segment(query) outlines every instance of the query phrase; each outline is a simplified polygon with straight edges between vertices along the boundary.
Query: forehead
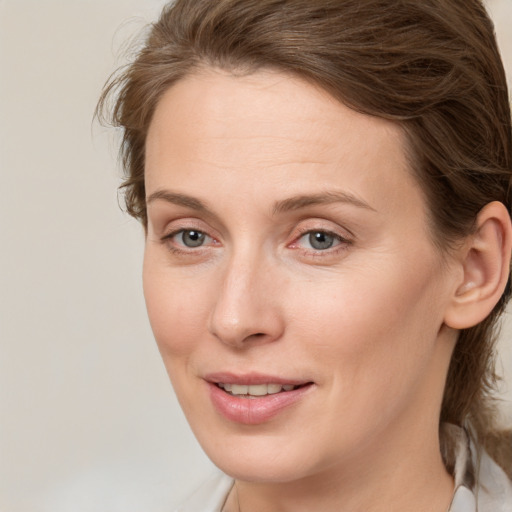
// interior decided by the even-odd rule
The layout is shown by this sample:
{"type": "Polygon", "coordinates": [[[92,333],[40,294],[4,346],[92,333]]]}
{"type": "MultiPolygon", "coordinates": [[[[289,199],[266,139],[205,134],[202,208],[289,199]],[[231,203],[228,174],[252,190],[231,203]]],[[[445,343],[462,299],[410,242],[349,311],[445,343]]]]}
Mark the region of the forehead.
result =
{"type": "MultiPolygon", "coordinates": [[[[386,120],[358,113],[342,104],[321,89],[296,77],[273,71],[262,71],[242,77],[215,70],[203,70],[178,82],[165,93],[158,104],[148,133],[146,149],[146,188],[149,193],[163,186],[178,188],[188,185],[201,187],[237,182],[238,189],[254,195],[262,182],[274,184],[276,193],[286,184],[287,190],[308,187],[329,188],[335,185],[357,195],[364,194],[367,201],[385,207],[404,199],[404,194],[411,195],[411,187],[419,199],[418,187],[410,172],[405,152],[404,134],[398,125],[386,120]]],[[[261,194],[268,195],[268,186],[261,194]]]]}
{"type": "MultiPolygon", "coordinates": [[[[322,89],[296,76],[270,70],[264,70],[249,75],[239,76],[220,70],[206,68],[188,76],[175,84],[165,93],[157,105],[149,131],[149,140],[154,139],[153,135],[163,129],[170,135],[176,136],[190,129],[194,130],[198,143],[203,137],[216,136],[219,142],[235,133],[239,136],[273,138],[283,143],[288,139],[292,142],[301,137],[311,141],[303,150],[312,149],[315,144],[324,150],[329,149],[331,140],[326,138],[322,130],[337,131],[341,118],[345,124],[354,124],[367,133],[367,137],[358,143],[374,144],[385,139],[395,139],[398,146],[403,143],[404,135],[398,125],[377,117],[362,115],[343,105],[322,89]],[[179,118],[179,125],[172,126],[172,118],[179,118]]],[[[358,137],[354,131],[353,138],[358,137]]],[[[345,140],[339,143],[345,145],[345,140]]]]}

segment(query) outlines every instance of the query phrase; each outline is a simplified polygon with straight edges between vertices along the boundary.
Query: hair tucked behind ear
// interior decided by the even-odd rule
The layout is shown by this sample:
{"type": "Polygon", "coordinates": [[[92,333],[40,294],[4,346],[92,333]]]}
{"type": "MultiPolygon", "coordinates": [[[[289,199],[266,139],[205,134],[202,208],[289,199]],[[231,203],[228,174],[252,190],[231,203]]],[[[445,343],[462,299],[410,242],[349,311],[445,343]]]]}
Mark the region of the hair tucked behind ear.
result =
{"type": "MultiPolygon", "coordinates": [[[[502,201],[510,209],[512,146],[510,110],[505,76],[495,39],[492,24],[480,0],[235,0],[178,0],[165,8],[160,18],[151,28],[145,45],[133,63],[109,82],[100,101],[99,112],[106,108],[110,97],[115,97],[111,117],[114,124],[123,128],[122,158],[126,172],[125,191],[128,211],[147,225],[144,179],[145,138],[157,102],[167,88],[199,66],[214,66],[240,73],[248,73],[264,66],[296,74],[318,85],[355,110],[398,122],[407,134],[411,164],[428,202],[432,233],[441,251],[448,250],[454,242],[471,233],[477,214],[490,201],[502,201]]],[[[512,446],[510,433],[500,433],[495,429],[492,396],[495,386],[494,357],[496,321],[511,293],[509,287],[489,317],[479,325],[461,332],[450,366],[440,419],[460,425],[470,422],[479,440],[512,475],[512,446]]]]}

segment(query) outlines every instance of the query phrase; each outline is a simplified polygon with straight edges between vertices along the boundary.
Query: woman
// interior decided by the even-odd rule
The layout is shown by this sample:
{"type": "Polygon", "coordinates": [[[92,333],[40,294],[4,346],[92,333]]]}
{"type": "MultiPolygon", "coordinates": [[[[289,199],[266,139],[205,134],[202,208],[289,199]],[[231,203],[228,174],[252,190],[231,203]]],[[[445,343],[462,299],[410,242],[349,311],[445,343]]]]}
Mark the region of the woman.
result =
{"type": "Polygon", "coordinates": [[[193,431],[209,457],[227,475],[205,486],[182,510],[225,511],[512,511],[510,435],[495,428],[492,402],[494,325],[507,300],[512,233],[509,211],[512,152],[510,112],[504,74],[489,20],[479,0],[218,0],[178,0],[166,7],[134,62],[107,85],[100,108],[116,93],[111,120],[124,129],[123,151],[127,208],[145,227],[144,290],[151,324],[173,386],[193,431]]]}

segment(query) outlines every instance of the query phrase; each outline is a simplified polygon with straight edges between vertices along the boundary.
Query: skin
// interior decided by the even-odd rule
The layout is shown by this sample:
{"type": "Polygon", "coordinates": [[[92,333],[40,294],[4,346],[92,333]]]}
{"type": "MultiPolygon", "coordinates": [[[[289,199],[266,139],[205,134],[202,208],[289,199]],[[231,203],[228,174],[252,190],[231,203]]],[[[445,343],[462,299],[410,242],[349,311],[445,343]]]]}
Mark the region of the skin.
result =
{"type": "MultiPolygon", "coordinates": [[[[144,289],[151,325],[179,401],[198,440],[215,464],[238,480],[238,496],[242,511],[447,511],[454,486],[441,461],[438,437],[439,413],[446,373],[458,331],[447,326],[444,318],[452,306],[454,291],[465,277],[458,259],[441,256],[432,241],[424,197],[407,164],[402,133],[394,123],[356,113],[302,80],[267,70],[243,77],[207,69],[183,79],[167,91],[158,104],[148,133],[146,151],[146,186],[149,218],[144,263],[144,289]],[[204,376],[218,371],[257,372],[311,381],[315,384],[301,400],[264,424],[244,425],[226,420],[212,405],[204,376]],[[309,232],[332,233],[332,247],[321,251],[310,244],[309,232]],[[305,204],[290,197],[343,193],[342,200],[305,204]],[[182,230],[195,230],[206,234],[203,246],[186,247],[182,230]]],[[[234,491],[226,504],[226,510],[239,510],[234,491]]]]}

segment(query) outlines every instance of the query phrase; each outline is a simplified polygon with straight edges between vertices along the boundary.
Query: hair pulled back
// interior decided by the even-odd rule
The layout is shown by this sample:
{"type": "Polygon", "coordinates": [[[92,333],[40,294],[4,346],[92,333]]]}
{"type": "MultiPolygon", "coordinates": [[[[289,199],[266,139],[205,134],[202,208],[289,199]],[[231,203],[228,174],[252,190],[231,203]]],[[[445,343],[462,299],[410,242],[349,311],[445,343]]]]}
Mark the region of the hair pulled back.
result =
{"type": "MultiPolygon", "coordinates": [[[[164,92],[183,77],[202,67],[217,67],[238,74],[250,73],[261,68],[272,68],[297,75],[320,86],[344,104],[360,112],[397,122],[405,132],[411,166],[428,202],[432,236],[442,252],[472,232],[477,214],[490,201],[501,201],[510,209],[510,189],[512,165],[512,141],[510,111],[505,75],[495,40],[493,26],[480,0],[235,0],[176,0],[164,9],[159,20],[151,26],[145,43],[133,62],[111,78],[104,91],[98,107],[99,112],[110,110],[110,122],[124,129],[121,153],[126,175],[124,186],[127,211],[147,224],[144,181],[145,141],[154,110],[164,92]]],[[[491,394],[495,386],[494,351],[497,319],[509,297],[510,289],[507,285],[507,290],[491,315],[477,326],[461,331],[450,365],[441,412],[441,421],[470,426],[477,438],[508,471],[512,473],[512,434],[494,430],[491,394]]]]}

